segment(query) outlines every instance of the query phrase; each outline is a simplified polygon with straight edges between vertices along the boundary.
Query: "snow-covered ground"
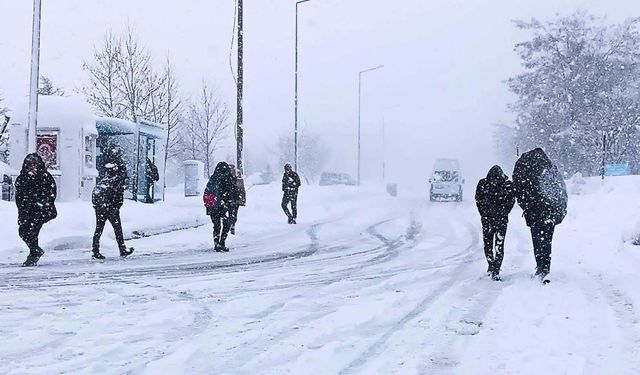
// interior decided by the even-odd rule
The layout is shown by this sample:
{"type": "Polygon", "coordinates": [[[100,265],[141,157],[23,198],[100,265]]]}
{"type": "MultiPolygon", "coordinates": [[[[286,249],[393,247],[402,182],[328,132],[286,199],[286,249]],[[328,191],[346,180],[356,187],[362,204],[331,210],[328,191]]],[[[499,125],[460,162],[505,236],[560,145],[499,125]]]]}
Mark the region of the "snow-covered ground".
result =
{"type": "Polygon", "coordinates": [[[544,286],[530,278],[534,267],[530,238],[519,209],[513,211],[508,232],[502,282],[494,282],[483,275],[486,268],[480,236],[479,218],[472,201],[457,203],[428,203],[424,192],[390,198],[380,188],[304,187],[300,195],[300,225],[288,226],[280,208],[278,185],[257,186],[248,191],[249,206],[241,210],[237,235],[229,238],[230,254],[212,253],[211,229],[198,198],[180,198],[172,194],[166,203],[154,206],[128,203],[123,211],[124,227],[137,251],[128,259],[120,261],[109,226],[103,239],[103,253],[111,259],[101,263],[89,260],[93,218],[89,203],[59,204],[60,218],[43,228],[42,238],[46,253],[36,269],[18,268],[27,253],[17,236],[14,205],[0,202],[0,294],[0,374],[61,373],[346,374],[640,374],[640,248],[630,244],[640,230],[640,177],[626,177],[570,183],[569,216],[557,229],[552,262],[552,284],[544,286]]]}

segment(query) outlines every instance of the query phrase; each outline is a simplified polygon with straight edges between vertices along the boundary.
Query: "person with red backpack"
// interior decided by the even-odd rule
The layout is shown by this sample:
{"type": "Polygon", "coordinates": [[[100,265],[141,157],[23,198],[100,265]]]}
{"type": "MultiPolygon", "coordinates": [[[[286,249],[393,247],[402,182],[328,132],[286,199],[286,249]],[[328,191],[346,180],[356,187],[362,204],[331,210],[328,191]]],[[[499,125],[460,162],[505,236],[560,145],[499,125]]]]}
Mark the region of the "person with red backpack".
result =
{"type": "Polygon", "coordinates": [[[230,227],[229,211],[233,197],[235,182],[229,166],[226,162],[219,162],[208,182],[203,197],[203,199],[207,214],[210,216],[214,227],[214,249],[218,252],[228,252],[229,250],[225,243],[230,227]]]}

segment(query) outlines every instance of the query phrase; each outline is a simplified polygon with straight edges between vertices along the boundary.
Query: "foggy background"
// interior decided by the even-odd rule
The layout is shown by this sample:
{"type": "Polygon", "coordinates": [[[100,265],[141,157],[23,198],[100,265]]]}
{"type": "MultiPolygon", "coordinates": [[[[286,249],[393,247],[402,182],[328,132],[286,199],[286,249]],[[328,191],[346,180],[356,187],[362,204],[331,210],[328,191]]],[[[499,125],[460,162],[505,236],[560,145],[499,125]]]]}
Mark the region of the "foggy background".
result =
{"type": "MultiPolygon", "coordinates": [[[[364,75],[362,90],[363,182],[382,182],[382,153],[387,155],[387,180],[405,183],[425,183],[435,157],[455,157],[460,159],[468,182],[478,180],[495,161],[492,139],[492,123],[513,121],[505,106],[513,99],[503,81],[521,70],[517,56],[513,51],[514,44],[528,38],[513,26],[512,19],[547,18],[581,9],[615,22],[640,14],[640,2],[628,0],[460,1],[420,0],[385,1],[379,0],[314,0],[299,5],[299,124],[301,131],[319,132],[327,141],[333,154],[326,170],[342,171],[356,176],[358,80],[358,71],[383,64],[384,68],[364,75]],[[382,122],[386,123],[386,143],[382,147],[382,122]]],[[[91,61],[94,45],[100,45],[105,31],[121,32],[130,25],[161,67],[167,53],[173,61],[183,96],[195,97],[203,79],[216,87],[231,108],[235,123],[235,85],[228,66],[235,4],[233,0],[42,0],[41,74],[50,78],[70,94],[87,82],[87,74],[82,68],[83,60],[91,61]]],[[[293,133],[295,0],[244,0],[245,150],[250,154],[277,159],[277,141],[280,136],[293,133]]],[[[32,11],[32,0],[0,0],[0,92],[10,110],[28,98],[32,11]]],[[[229,134],[229,149],[220,151],[219,159],[235,155],[232,130],[229,134]]],[[[232,59],[235,70],[235,44],[232,59]]],[[[510,174],[512,166],[503,167],[510,174]]]]}

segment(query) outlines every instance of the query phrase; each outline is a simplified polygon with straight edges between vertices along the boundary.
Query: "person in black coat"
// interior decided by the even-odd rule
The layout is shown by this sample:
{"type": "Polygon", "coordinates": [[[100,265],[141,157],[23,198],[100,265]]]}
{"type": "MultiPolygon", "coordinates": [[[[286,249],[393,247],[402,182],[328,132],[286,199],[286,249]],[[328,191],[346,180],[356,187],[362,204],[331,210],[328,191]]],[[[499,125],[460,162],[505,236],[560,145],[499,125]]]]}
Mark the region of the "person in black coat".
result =
{"type": "Polygon", "coordinates": [[[480,180],[477,186],[475,198],[477,207],[480,213],[483,231],[484,250],[488,265],[488,271],[494,280],[499,280],[499,275],[504,255],[504,244],[508,223],[508,216],[512,209],[515,203],[515,192],[512,184],[499,166],[495,165],[489,171],[486,178],[480,180]]]}
{"type": "Polygon", "coordinates": [[[208,182],[205,190],[203,198],[207,213],[211,218],[214,228],[214,249],[218,252],[228,252],[229,250],[226,246],[226,240],[230,227],[229,210],[235,189],[235,182],[231,174],[229,166],[226,162],[219,162],[208,182]]]}
{"type": "Polygon", "coordinates": [[[288,218],[288,224],[296,224],[297,214],[297,205],[298,191],[301,184],[299,176],[292,168],[290,164],[286,164],[284,167],[285,171],[282,180],[282,186],[283,196],[281,206],[283,210],[288,218]],[[291,211],[289,211],[288,207],[289,203],[291,206],[291,211]]]}
{"type": "Polygon", "coordinates": [[[43,225],[57,217],[57,211],[55,205],[55,200],[57,196],[57,189],[55,181],[51,174],[47,171],[44,161],[36,152],[25,157],[21,171],[15,182],[15,197],[18,213],[19,235],[28,247],[30,252],[23,266],[35,266],[44,252],[38,245],[38,236],[43,225]]]}
{"type": "Polygon", "coordinates": [[[159,174],[157,166],[147,157],[146,170],[145,168],[146,192],[145,203],[154,203],[155,182],[159,181],[159,174]]]}
{"type": "Polygon", "coordinates": [[[230,230],[229,230],[232,235],[235,235],[235,225],[237,221],[238,217],[238,211],[240,206],[246,206],[246,192],[243,178],[239,176],[237,171],[235,165],[229,164],[231,174],[234,182],[233,187],[233,192],[231,198],[229,202],[229,214],[230,230]]]}
{"type": "Polygon", "coordinates": [[[127,173],[124,163],[108,163],[104,166],[105,170],[104,175],[96,185],[93,191],[92,198],[92,203],[95,211],[96,219],[96,226],[93,238],[92,247],[92,258],[101,260],[106,258],[100,252],[100,238],[103,232],[106,222],[109,221],[113,227],[120,254],[120,256],[125,257],[132,254],[134,250],[133,248],[128,249],[125,245],[120,214],[120,209],[123,205],[124,193],[127,181],[127,173]]]}
{"type": "Polygon", "coordinates": [[[531,229],[534,251],[537,266],[536,273],[544,282],[549,282],[546,278],[550,271],[551,254],[552,242],[555,226],[561,223],[566,215],[568,197],[564,180],[556,167],[540,147],[523,154],[515,164],[513,176],[514,186],[518,203],[523,210],[527,226],[531,229]]]}

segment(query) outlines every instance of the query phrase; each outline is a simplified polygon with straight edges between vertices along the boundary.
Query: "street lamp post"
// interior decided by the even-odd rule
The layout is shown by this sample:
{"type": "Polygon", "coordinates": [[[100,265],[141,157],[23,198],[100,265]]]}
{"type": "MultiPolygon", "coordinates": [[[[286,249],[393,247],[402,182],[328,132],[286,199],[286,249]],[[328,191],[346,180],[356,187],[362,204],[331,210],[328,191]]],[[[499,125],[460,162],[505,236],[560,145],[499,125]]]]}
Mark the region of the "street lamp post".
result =
{"type": "Polygon", "coordinates": [[[359,72],[358,91],[358,135],[357,154],[358,152],[357,159],[357,181],[359,186],[361,183],[361,87],[362,75],[368,72],[383,68],[385,65],[380,65],[375,67],[364,70],[359,72]]]}
{"type": "Polygon", "coordinates": [[[295,106],[294,135],[294,169],[297,170],[298,168],[298,5],[312,0],[300,0],[296,2],[295,17],[295,100],[294,98],[295,106]]]}
{"type": "Polygon", "coordinates": [[[30,81],[29,111],[28,116],[28,152],[31,153],[36,152],[38,98],[37,92],[38,88],[39,72],[40,40],[41,10],[41,0],[34,0],[33,11],[32,38],[31,70],[30,81]]]}

